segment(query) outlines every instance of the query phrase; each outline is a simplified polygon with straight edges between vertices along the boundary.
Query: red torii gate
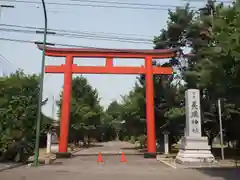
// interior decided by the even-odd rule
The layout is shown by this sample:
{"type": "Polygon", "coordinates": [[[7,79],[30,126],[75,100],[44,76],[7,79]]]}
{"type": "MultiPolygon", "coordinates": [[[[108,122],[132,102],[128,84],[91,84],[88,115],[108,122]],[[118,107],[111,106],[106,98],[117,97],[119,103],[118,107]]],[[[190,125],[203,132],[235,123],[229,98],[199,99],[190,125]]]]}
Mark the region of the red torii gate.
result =
{"type": "MultiPolygon", "coordinates": [[[[174,73],[171,67],[160,67],[152,66],[152,59],[158,59],[171,58],[176,56],[178,49],[149,50],[121,49],[83,48],[64,48],[46,47],[46,55],[54,57],[66,57],[66,63],[59,66],[55,66],[49,65],[45,66],[45,73],[64,73],[64,82],[61,112],[60,130],[59,153],[63,155],[63,154],[67,154],[68,144],[70,106],[70,104],[72,85],[72,74],[76,73],[87,74],[145,74],[146,80],[146,113],[147,135],[147,146],[148,152],[146,157],[156,157],[156,141],[155,128],[154,105],[154,95],[153,74],[161,74],[166,75],[174,73]],[[145,60],[145,66],[131,67],[113,66],[113,58],[136,58],[145,60]],[[75,64],[73,62],[74,57],[89,58],[105,58],[106,60],[105,66],[78,66],[75,64]]],[[[38,45],[39,50],[43,50],[43,45],[38,45]]]]}

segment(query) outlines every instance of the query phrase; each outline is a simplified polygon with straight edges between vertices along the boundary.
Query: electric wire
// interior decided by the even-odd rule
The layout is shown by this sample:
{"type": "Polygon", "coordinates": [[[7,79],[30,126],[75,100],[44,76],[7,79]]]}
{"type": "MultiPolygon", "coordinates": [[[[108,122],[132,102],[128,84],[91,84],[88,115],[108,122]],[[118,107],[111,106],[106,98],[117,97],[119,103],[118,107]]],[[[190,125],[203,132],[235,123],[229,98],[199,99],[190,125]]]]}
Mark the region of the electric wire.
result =
{"type": "MultiPolygon", "coordinates": [[[[12,38],[0,38],[0,42],[1,40],[4,41],[8,41],[12,42],[25,43],[36,44],[41,42],[29,40],[24,40],[12,38]]],[[[65,47],[71,47],[82,48],[86,48],[101,49],[108,49],[106,48],[100,48],[96,47],[88,46],[75,45],[71,44],[72,45],[68,44],[54,43],[52,44],[65,47]]]]}
{"type": "MultiPolygon", "coordinates": [[[[138,6],[145,6],[160,7],[165,7],[169,8],[172,7],[174,8],[179,6],[175,5],[170,5],[158,4],[142,3],[127,2],[111,1],[107,1],[91,0],[70,0],[68,1],[77,2],[87,2],[92,3],[107,4],[122,5],[138,6]]],[[[196,7],[191,7],[194,8],[196,7]]]]}
{"type": "MultiPolygon", "coordinates": [[[[152,6],[146,7],[148,6],[131,6],[127,5],[123,6],[113,5],[108,5],[94,4],[72,3],[67,3],[51,2],[47,2],[44,4],[49,5],[61,6],[74,7],[88,7],[105,8],[109,8],[124,9],[141,10],[169,10],[169,9],[178,7],[179,6],[169,5],[162,5],[152,6]]],[[[37,4],[35,5],[42,3],[40,2],[34,1],[28,0],[30,1],[22,0],[0,0],[0,2],[16,3],[31,4],[37,4]]]]}
{"type": "MultiPolygon", "coordinates": [[[[139,3],[122,2],[114,1],[108,1],[88,0],[70,0],[70,2],[61,3],[59,2],[45,2],[45,4],[50,5],[60,6],[85,7],[107,8],[113,8],[130,9],[135,10],[133,9],[140,10],[170,10],[173,8],[179,7],[182,5],[169,5],[159,4],[139,3]],[[121,6],[124,5],[126,6],[121,6]],[[85,1],[85,5],[84,3],[85,1]]],[[[41,4],[41,2],[29,0],[28,1],[24,0],[0,0],[0,2],[20,3],[27,4],[41,4]]],[[[196,0],[192,1],[188,0],[181,0],[189,3],[192,2],[206,2],[203,0],[196,0]]],[[[232,1],[218,1],[216,2],[223,3],[229,3],[232,1]]],[[[189,7],[193,9],[197,8],[198,7],[192,6],[189,7]]]]}
{"type": "MultiPolygon", "coordinates": [[[[134,39],[119,37],[111,37],[95,35],[89,35],[79,34],[63,33],[59,32],[61,33],[51,34],[49,34],[49,35],[65,37],[76,38],[88,39],[99,40],[115,41],[119,42],[136,43],[152,44],[152,40],[144,39],[134,39]]],[[[9,28],[0,28],[0,31],[11,32],[21,33],[30,34],[36,34],[36,31],[30,30],[13,29],[9,28]]]]}
{"type": "MultiPolygon", "coordinates": [[[[55,46],[55,45],[64,47],[77,48],[85,48],[89,49],[102,50],[114,50],[118,52],[125,52],[129,50],[122,49],[106,48],[102,48],[90,46],[86,46],[70,44],[69,44],[53,43],[52,42],[50,46],[55,46]]],[[[14,42],[23,43],[38,44],[43,42],[29,40],[25,40],[10,38],[0,38],[0,42],[1,40],[3,41],[7,41],[14,42]]],[[[178,48],[173,48],[172,50],[176,51],[180,50],[178,48]]]]}
{"type": "Polygon", "coordinates": [[[8,65],[13,67],[13,64],[11,63],[12,62],[7,59],[0,53],[0,55],[2,62],[7,63],[5,64],[9,64],[8,65]]]}
{"type": "MultiPolygon", "coordinates": [[[[69,0],[75,2],[80,2],[78,3],[66,3],[48,2],[45,3],[49,5],[66,6],[97,7],[112,8],[135,9],[150,10],[168,10],[171,8],[175,8],[180,6],[170,5],[151,4],[147,3],[133,3],[127,2],[109,1],[87,0],[69,0]],[[81,4],[84,2],[91,3],[96,3],[94,4],[81,4]],[[106,5],[98,5],[100,4],[108,4],[106,5]],[[117,6],[119,5],[127,5],[125,6],[117,6]]],[[[147,43],[152,44],[152,40],[137,38],[131,38],[112,36],[103,36],[96,34],[98,33],[93,33],[85,31],[85,32],[61,30],[53,29],[48,30],[53,30],[57,32],[56,36],[63,36],[76,38],[80,38],[100,40],[117,41],[121,42],[142,43],[147,43]]],[[[36,34],[36,31],[16,29],[1,28],[0,31],[13,32],[19,32],[28,34],[32,33],[36,34]]],[[[34,1],[16,0],[0,0],[0,2],[25,3],[23,4],[40,4],[41,2],[34,1]]],[[[36,43],[35,41],[25,40],[6,38],[0,38],[0,40],[15,42],[24,43],[36,43]]],[[[12,66],[12,63],[6,59],[3,55],[0,54],[0,60],[1,64],[5,66],[5,65],[12,66]]],[[[70,47],[94,48],[96,47],[73,45],[65,44],[61,44],[55,43],[56,45],[70,47]]],[[[1,26],[5,26],[34,29],[42,29],[42,28],[23,26],[1,24],[1,26]]],[[[102,34],[123,35],[128,35],[126,34],[108,33],[101,32],[102,34]]],[[[204,2],[206,1],[194,0],[188,0],[188,2],[204,2]]],[[[219,2],[226,3],[230,3],[234,1],[216,1],[219,2]]],[[[129,35],[136,35],[134,34],[128,34],[129,35]]],[[[190,8],[196,8],[195,6],[190,8]]],[[[182,0],[185,1],[187,0],[182,0]]]]}
{"type": "MultiPolygon", "coordinates": [[[[88,31],[78,31],[70,30],[56,29],[56,28],[54,29],[48,28],[49,31],[59,32],[76,33],[81,34],[85,34],[100,35],[100,34],[105,35],[109,35],[107,36],[111,35],[124,36],[135,36],[138,37],[136,36],[151,38],[154,36],[142,35],[144,34],[125,33],[120,33],[106,32],[96,31],[92,32],[88,31]]],[[[0,26],[11,27],[22,28],[38,30],[44,30],[44,28],[37,27],[33,26],[26,26],[10,24],[0,24],[0,26]]]]}
{"type": "MultiPolygon", "coordinates": [[[[235,1],[236,0],[211,0],[216,2],[219,3],[231,3],[235,1]]],[[[190,3],[193,2],[201,2],[205,3],[208,1],[206,0],[181,0],[183,1],[187,2],[186,1],[190,3]]]]}
{"type": "Polygon", "coordinates": [[[14,67],[12,62],[7,59],[0,53],[0,67],[2,71],[2,73],[4,76],[9,74],[15,70],[15,67],[14,67]]]}

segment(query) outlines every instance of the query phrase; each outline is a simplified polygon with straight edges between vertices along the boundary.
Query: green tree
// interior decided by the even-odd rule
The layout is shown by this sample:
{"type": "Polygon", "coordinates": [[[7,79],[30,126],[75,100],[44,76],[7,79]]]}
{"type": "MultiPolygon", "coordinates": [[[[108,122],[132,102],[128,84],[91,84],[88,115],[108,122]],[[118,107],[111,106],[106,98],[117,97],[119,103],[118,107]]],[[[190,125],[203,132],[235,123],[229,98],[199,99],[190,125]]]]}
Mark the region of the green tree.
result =
{"type": "MultiPolygon", "coordinates": [[[[200,88],[205,90],[207,93],[208,100],[214,104],[218,98],[222,98],[224,101],[223,112],[224,128],[228,139],[239,140],[239,131],[235,127],[240,124],[238,120],[240,112],[239,94],[240,86],[239,87],[240,69],[239,56],[240,52],[239,48],[240,48],[239,42],[240,32],[239,27],[240,29],[239,16],[240,8],[239,3],[240,1],[238,1],[231,6],[223,6],[223,4],[218,5],[213,7],[214,9],[214,13],[212,17],[211,39],[210,39],[208,47],[203,47],[201,51],[202,58],[200,62],[196,66],[196,72],[199,76],[198,81],[200,88]]],[[[217,117],[216,109],[215,112],[215,117],[217,117]]]]}
{"type": "MultiPolygon", "coordinates": [[[[20,154],[20,159],[17,160],[25,160],[32,152],[33,144],[35,137],[35,128],[37,108],[37,101],[39,89],[38,87],[39,77],[36,75],[27,75],[22,71],[18,71],[14,73],[7,77],[1,77],[0,80],[0,159],[3,160],[8,159],[15,158],[16,154],[20,154]],[[27,150],[27,154],[23,153],[27,150]]],[[[51,123],[50,119],[44,118],[41,125],[41,132],[43,132],[51,123]]]]}
{"type": "Polygon", "coordinates": [[[145,133],[146,132],[145,117],[145,103],[144,90],[143,88],[140,84],[136,83],[132,91],[129,92],[129,94],[122,97],[122,114],[121,116],[123,120],[125,120],[124,128],[121,133],[122,136],[126,136],[129,138],[132,136],[136,138],[137,137],[145,133]]]}
{"type": "Polygon", "coordinates": [[[120,120],[121,122],[121,106],[116,100],[112,102],[111,102],[106,111],[106,113],[110,116],[112,120],[120,120]]]}
{"type": "MultiPolygon", "coordinates": [[[[70,141],[77,143],[80,139],[86,143],[84,139],[97,138],[100,132],[99,131],[102,124],[103,108],[100,106],[99,101],[97,90],[92,88],[92,87],[87,81],[87,79],[82,76],[81,76],[74,78],[72,82],[72,96],[71,100],[70,123],[70,141]]],[[[61,107],[62,100],[60,100],[59,106],[61,107]]]]}
{"type": "Polygon", "coordinates": [[[112,130],[113,128],[115,132],[113,136],[112,134],[112,138],[116,137],[117,141],[119,138],[119,134],[122,128],[122,121],[123,123],[122,114],[122,109],[121,104],[119,104],[116,100],[111,102],[106,110],[107,119],[105,119],[109,122],[107,122],[108,126],[112,127],[112,130]]]}
{"type": "MultiPolygon", "coordinates": [[[[213,138],[217,136],[219,132],[217,105],[217,99],[220,98],[224,99],[223,115],[224,125],[224,131],[229,134],[233,134],[231,129],[235,129],[232,125],[236,125],[236,120],[239,116],[239,97],[238,93],[239,89],[239,80],[238,53],[239,45],[238,41],[239,31],[238,32],[239,26],[238,18],[239,10],[239,0],[231,6],[225,6],[222,4],[216,4],[212,1],[209,1],[204,7],[200,9],[199,13],[191,11],[188,6],[176,8],[176,11],[169,12],[169,21],[166,30],[162,30],[162,34],[154,39],[155,48],[168,48],[177,47],[182,48],[189,47],[191,54],[187,55],[182,55],[169,61],[171,65],[179,71],[179,77],[186,81],[185,88],[196,88],[200,89],[201,95],[203,134],[208,136],[210,145],[211,146],[213,138]]],[[[172,113],[182,112],[179,108],[174,107],[166,114],[172,113]]],[[[182,115],[179,113],[179,117],[182,115]]]]}
{"type": "MultiPolygon", "coordinates": [[[[211,144],[213,138],[217,135],[218,131],[216,131],[217,123],[216,111],[212,114],[213,110],[211,105],[215,105],[215,102],[209,102],[209,98],[206,98],[206,93],[203,97],[203,93],[206,88],[200,87],[199,82],[199,74],[198,70],[199,68],[198,64],[202,62],[203,50],[204,48],[208,47],[211,42],[212,36],[211,38],[212,16],[215,13],[214,8],[215,7],[211,0],[202,9],[201,7],[200,13],[190,10],[188,3],[185,7],[177,7],[175,11],[169,11],[169,21],[167,25],[167,29],[162,31],[161,35],[154,38],[155,48],[171,48],[176,47],[180,48],[180,52],[179,56],[171,59],[169,63],[172,67],[176,70],[177,74],[175,77],[178,81],[184,80],[186,83],[183,89],[192,88],[200,88],[201,94],[202,94],[201,98],[203,114],[202,113],[203,127],[203,131],[205,135],[208,135],[211,144]],[[185,56],[182,49],[186,48],[187,46],[190,50],[191,54],[185,56]],[[211,117],[208,115],[211,114],[211,117]]],[[[182,106],[183,102],[181,103],[177,102],[178,105],[172,105],[165,114],[169,120],[173,119],[182,121],[183,124],[184,111],[182,106]]],[[[185,100],[184,99],[184,91],[180,90],[181,86],[176,86],[178,87],[173,89],[178,93],[173,94],[172,99],[175,96],[182,97],[181,101],[185,100]]]]}
{"type": "MultiPolygon", "coordinates": [[[[178,7],[174,10],[169,12],[169,19],[166,29],[161,30],[160,35],[154,38],[155,49],[170,48],[180,48],[179,55],[169,60],[169,62],[162,65],[156,61],[152,63],[155,66],[171,66],[177,73],[172,76],[154,75],[155,104],[155,114],[157,135],[161,137],[161,131],[168,130],[174,140],[172,142],[176,141],[183,133],[185,119],[184,104],[184,91],[188,88],[200,88],[199,81],[198,64],[201,60],[204,48],[208,47],[211,42],[211,23],[212,17],[210,16],[216,12],[212,11],[214,7],[213,3],[209,1],[203,9],[199,13],[190,9],[189,5],[182,7],[178,7]],[[188,47],[193,55],[185,56],[182,52],[185,47],[188,47]],[[187,84],[180,84],[184,79],[187,84]]],[[[211,140],[217,133],[216,128],[216,108],[215,111],[211,107],[216,103],[209,103],[209,98],[206,98],[206,93],[204,98],[202,98],[204,112],[203,115],[203,130],[205,134],[209,134],[211,140]],[[209,118],[208,113],[214,111],[213,117],[209,118]]],[[[137,119],[144,117],[145,111],[145,99],[142,107],[141,105],[141,110],[136,108],[134,112],[137,119]]],[[[141,96],[144,100],[145,90],[145,78],[143,75],[139,78],[139,82],[141,85],[142,91],[141,96]]],[[[139,95],[134,94],[132,99],[136,98],[139,95]]],[[[135,103],[129,103],[133,109],[135,103]]],[[[206,88],[201,88],[201,94],[206,88]]]]}

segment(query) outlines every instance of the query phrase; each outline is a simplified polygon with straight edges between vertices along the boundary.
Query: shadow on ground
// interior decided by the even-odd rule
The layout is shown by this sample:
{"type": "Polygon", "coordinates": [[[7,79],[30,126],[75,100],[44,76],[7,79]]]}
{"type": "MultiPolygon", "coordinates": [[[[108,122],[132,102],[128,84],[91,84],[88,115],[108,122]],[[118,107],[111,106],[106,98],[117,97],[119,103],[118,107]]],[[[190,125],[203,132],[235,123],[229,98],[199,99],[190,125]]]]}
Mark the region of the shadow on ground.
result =
{"type": "Polygon", "coordinates": [[[197,168],[196,170],[204,174],[214,178],[221,178],[225,180],[239,180],[240,174],[240,169],[238,168],[221,168],[217,167],[219,168],[197,168]]]}
{"type": "Polygon", "coordinates": [[[137,147],[124,147],[119,149],[126,150],[141,150],[141,148],[137,147]]]}
{"type": "MultiPolygon", "coordinates": [[[[89,156],[97,156],[100,154],[98,153],[81,153],[83,154],[80,153],[78,154],[74,154],[72,155],[73,159],[74,157],[89,156]]],[[[105,152],[101,153],[103,157],[104,156],[114,156],[119,155],[119,156],[123,154],[121,153],[122,152],[117,153],[119,152],[109,153],[103,153],[105,152]]],[[[143,155],[143,153],[139,152],[134,153],[130,153],[126,152],[125,154],[124,152],[124,155],[130,155],[134,156],[137,155],[143,155]]]]}
{"type": "Polygon", "coordinates": [[[144,153],[148,151],[147,150],[146,148],[132,147],[124,147],[120,149],[123,150],[136,150],[140,153],[144,153]]]}
{"type": "MultiPolygon", "coordinates": [[[[240,151],[238,149],[226,147],[225,149],[224,147],[224,154],[225,158],[230,159],[234,159],[240,155],[240,151]]],[[[221,156],[221,148],[214,148],[216,147],[212,148],[211,152],[212,150],[212,152],[216,158],[220,158],[221,156]]]]}
{"type": "Polygon", "coordinates": [[[99,144],[90,144],[82,147],[87,148],[99,147],[103,147],[103,145],[99,144]]]}

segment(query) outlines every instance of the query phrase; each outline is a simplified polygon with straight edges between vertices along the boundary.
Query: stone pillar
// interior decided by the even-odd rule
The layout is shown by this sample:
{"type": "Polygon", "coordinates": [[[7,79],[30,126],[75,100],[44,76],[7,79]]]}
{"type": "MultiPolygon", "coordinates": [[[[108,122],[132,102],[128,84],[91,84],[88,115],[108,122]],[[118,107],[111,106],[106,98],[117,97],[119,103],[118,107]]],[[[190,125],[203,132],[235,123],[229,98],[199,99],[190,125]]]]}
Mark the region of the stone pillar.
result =
{"type": "Polygon", "coordinates": [[[214,162],[215,160],[210,150],[210,146],[208,145],[208,141],[207,137],[202,137],[201,130],[201,117],[200,98],[200,94],[198,89],[190,89],[185,92],[185,97],[186,105],[185,109],[186,117],[186,128],[185,135],[182,140],[181,142],[180,149],[177,155],[176,160],[177,163],[191,163],[196,162],[200,163],[205,162],[214,162]]]}
{"type": "Polygon", "coordinates": [[[52,134],[50,130],[47,134],[47,144],[46,153],[49,154],[51,153],[51,147],[52,141],[51,143],[52,139],[52,134]]]}
{"type": "Polygon", "coordinates": [[[167,154],[165,155],[169,154],[169,137],[168,139],[169,136],[167,132],[165,132],[164,135],[164,154],[167,154]]]}

